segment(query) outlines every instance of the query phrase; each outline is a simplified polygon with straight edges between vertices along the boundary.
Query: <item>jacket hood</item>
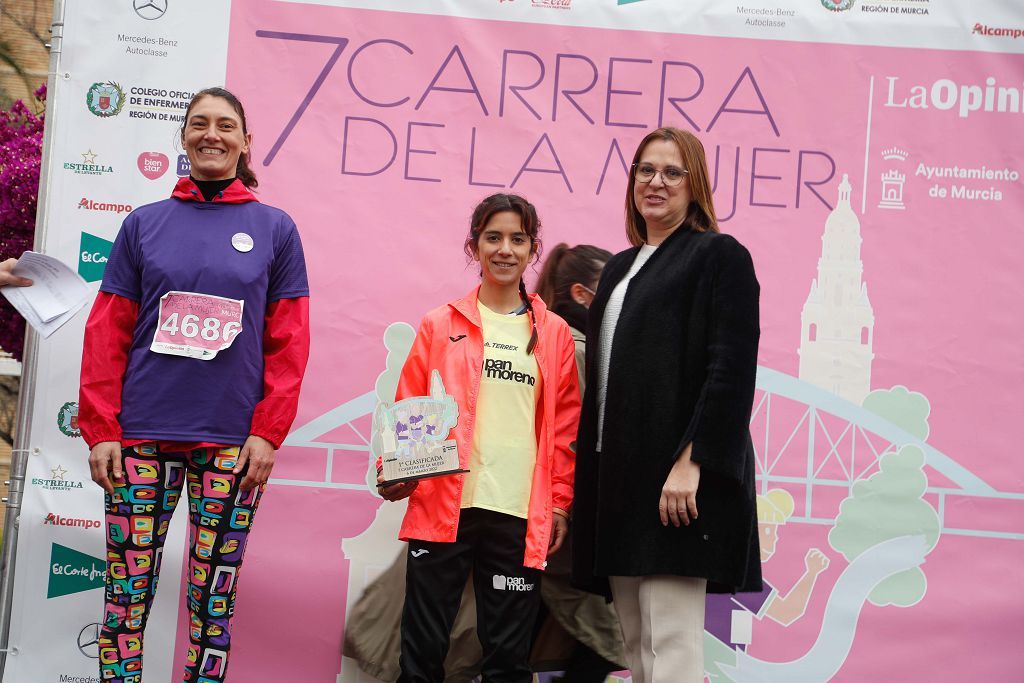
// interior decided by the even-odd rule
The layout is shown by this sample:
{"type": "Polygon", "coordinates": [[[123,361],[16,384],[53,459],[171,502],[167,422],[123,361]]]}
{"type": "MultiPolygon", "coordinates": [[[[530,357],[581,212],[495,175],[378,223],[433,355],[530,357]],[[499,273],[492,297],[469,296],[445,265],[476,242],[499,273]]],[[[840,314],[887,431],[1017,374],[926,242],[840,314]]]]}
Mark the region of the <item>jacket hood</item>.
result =
{"type": "MultiPolygon", "coordinates": [[[[259,201],[255,195],[236,178],[233,182],[210,201],[217,203],[232,204],[239,204],[259,201]]],[[[202,202],[204,199],[198,187],[190,177],[183,177],[178,180],[170,197],[185,201],[191,201],[202,202]]]]}

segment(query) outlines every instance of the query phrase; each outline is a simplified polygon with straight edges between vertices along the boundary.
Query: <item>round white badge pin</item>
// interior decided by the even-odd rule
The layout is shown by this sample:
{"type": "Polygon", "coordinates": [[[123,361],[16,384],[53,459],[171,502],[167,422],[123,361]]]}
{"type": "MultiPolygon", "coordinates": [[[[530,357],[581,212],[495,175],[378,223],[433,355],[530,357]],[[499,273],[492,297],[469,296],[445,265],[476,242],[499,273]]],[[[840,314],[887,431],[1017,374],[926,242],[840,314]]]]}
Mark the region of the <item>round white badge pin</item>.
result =
{"type": "Polygon", "coordinates": [[[254,243],[252,237],[245,233],[241,232],[232,235],[231,242],[233,248],[239,252],[244,253],[251,251],[253,249],[254,243]]]}

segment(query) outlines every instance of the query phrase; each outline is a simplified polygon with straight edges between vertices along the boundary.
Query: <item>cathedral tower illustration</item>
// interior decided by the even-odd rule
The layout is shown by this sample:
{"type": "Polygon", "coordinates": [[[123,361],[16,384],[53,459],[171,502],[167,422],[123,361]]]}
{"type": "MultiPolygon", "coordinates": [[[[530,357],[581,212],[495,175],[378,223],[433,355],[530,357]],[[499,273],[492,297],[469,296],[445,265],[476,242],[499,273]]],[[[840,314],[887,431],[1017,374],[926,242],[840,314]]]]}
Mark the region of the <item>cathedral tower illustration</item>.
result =
{"type": "Polygon", "coordinates": [[[818,262],[817,277],[813,281],[801,315],[801,340],[799,348],[799,378],[859,405],[870,391],[874,316],[862,274],[860,222],[850,204],[851,185],[845,173],[839,187],[838,203],[827,219],[822,237],[822,255],[818,262]]]}

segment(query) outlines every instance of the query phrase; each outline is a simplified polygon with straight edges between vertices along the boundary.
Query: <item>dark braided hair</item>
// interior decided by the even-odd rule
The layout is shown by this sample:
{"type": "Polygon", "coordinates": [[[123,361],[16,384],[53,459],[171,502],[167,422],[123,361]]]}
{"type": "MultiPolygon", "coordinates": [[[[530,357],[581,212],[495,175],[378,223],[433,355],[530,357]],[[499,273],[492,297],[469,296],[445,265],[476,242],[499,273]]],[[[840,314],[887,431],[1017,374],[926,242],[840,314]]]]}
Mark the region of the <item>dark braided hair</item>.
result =
{"type": "MultiPolygon", "coordinates": [[[[195,104],[205,96],[222,98],[229,103],[240,118],[243,135],[248,135],[246,116],[240,100],[231,92],[221,87],[210,87],[197,92],[190,101],[185,113],[180,130],[180,136],[183,141],[190,112],[195,104]]],[[[258,180],[249,165],[249,152],[240,154],[236,167],[236,177],[246,188],[253,189],[258,187],[258,180]]]]}
{"type": "MultiPolygon", "coordinates": [[[[472,213],[470,231],[464,243],[464,250],[469,257],[473,259],[481,233],[494,215],[504,212],[513,212],[520,217],[523,232],[530,238],[533,262],[539,258],[542,245],[539,235],[540,223],[535,207],[523,197],[511,194],[497,193],[484,198],[475,208],[472,213]]],[[[526,306],[532,328],[531,337],[526,349],[528,354],[532,354],[539,338],[535,313],[524,282],[520,277],[519,288],[520,297],[526,306]]]]}

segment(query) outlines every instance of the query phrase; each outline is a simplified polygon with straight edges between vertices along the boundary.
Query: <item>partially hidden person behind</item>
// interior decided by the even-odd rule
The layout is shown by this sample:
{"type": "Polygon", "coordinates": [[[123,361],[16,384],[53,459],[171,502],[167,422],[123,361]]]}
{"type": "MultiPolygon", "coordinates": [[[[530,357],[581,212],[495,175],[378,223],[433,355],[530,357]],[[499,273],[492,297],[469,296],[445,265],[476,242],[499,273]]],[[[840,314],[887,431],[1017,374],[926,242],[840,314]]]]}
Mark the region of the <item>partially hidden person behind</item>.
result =
{"type": "Polygon", "coordinates": [[[632,158],[625,198],[626,235],[633,247],[613,257],[606,266],[589,312],[586,392],[579,428],[573,528],[573,581],[580,586],[612,597],[621,626],[634,683],[695,683],[703,680],[703,642],[706,592],[760,591],[762,587],[754,485],[754,452],[748,427],[754,393],[759,333],[759,288],[750,254],[734,237],[721,233],[717,225],[703,144],[689,132],[664,127],[645,135],[632,158]]]}
{"type": "MultiPolygon", "coordinates": [[[[552,680],[564,683],[603,683],[609,673],[626,667],[620,628],[614,610],[603,597],[573,587],[570,582],[571,543],[567,543],[549,559],[541,586],[542,614],[531,655],[535,668],[542,670],[561,670],[564,674],[552,680]]],[[[612,255],[606,250],[590,244],[571,246],[561,243],[548,250],[536,287],[537,294],[549,304],[551,310],[569,323],[574,342],[581,397],[584,392],[587,317],[603,268],[612,255]]]]}
{"type": "Polygon", "coordinates": [[[249,533],[276,454],[293,421],[309,350],[308,287],[302,245],[294,223],[284,211],[260,203],[252,192],[258,183],[248,164],[251,140],[242,103],[226,89],[212,87],[195,94],[186,111],[179,136],[191,164],[191,176],[178,181],[170,198],[138,208],[126,218],[116,238],[85,331],[80,394],[80,428],[90,450],[91,478],[105,490],[107,561],[104,620],[99,638],[100,681],[126,683],[142,680],[143,634],[156,588],[163,546],[171,518],[184,489],[189,507],[188,589],[189,641],[183,682],[221,683],[226,677],[237,584],[249,533]]]}
{"type": "Polygon", "coordinates": [[[389,501],[411,496],[399,536],[408,542],[405,603],[401,621],[400,682],[439,683],[445,678],[444,664],[451,630],[467,580],[472,573],[477,605],[477,631],[483,652],[481,675],[486,683],[527,683],[533,679],[528,662],[532,630],[540,600],[540,580],[548,554],[557,551],[565,539],[572,500],[573,454],[570,448],[580,409],[573,339],[567,323],[549,312],[540,297],[527,295],[522,274],[540,251],[539,221],[534,206],[518,195],[496,194],[486,198],[474,209],[464,250],[480,266],[481,284],[462,297],[425,314],[399,379],[396,400],[428,394],[431,371],[439,371],[447,393],[455,398],[460,416],[451,436],[457,441],[460,464],[468,473],[379,486],[381,495],[389,501]]]}

